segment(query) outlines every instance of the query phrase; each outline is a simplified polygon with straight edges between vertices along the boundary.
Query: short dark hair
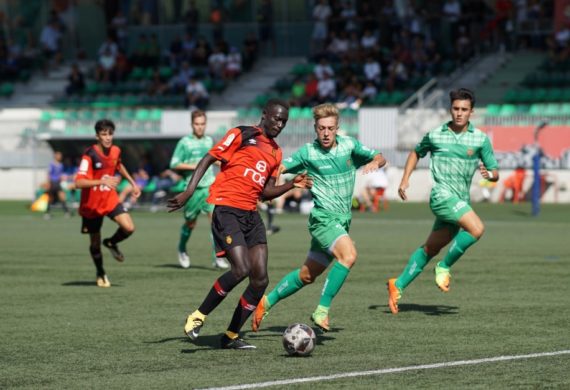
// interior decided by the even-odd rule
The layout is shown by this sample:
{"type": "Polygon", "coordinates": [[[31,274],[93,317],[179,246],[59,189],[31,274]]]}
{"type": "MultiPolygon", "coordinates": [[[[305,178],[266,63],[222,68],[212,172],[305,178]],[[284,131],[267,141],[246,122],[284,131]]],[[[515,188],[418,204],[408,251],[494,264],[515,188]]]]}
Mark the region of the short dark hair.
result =
{"type": "Polygon", "coordinates": [[[272,99],[271,99],[266,103],[264,107],[264,111],[266,111],[275,106],[280,106],[288,110],[289,110],[289,105],[286,101],[281,99],[274,98],[272,99]]]}
{"type": "Polygon", "coordinates": [[[108,119],[101,119],[96,122],[94,128],[95,128],[95,132],[98,134],[102,131],[107,129],[111,129],[114,133],[115,129],[115,125],[114,122],[108,119]]]}
{"type": "Polygon", "coordinates": [[[191,119],[192,121],[197,118],[200,117],[206,117],[206,115],[205,111],[201,110],[197,109],[199,110],[196,110],[192,111],[191,115],[191,119]]]}
{"type": "Polygon", "coordinates": [[[458,88],[460,89],[453,90],[449,93],[450,99],[450,104],[453,104],[453,101],[458,100],[469,100],[471,104],[471,108],[473,109],[475,105],[475,97],[474,92],[466,88],[458,88]]]}

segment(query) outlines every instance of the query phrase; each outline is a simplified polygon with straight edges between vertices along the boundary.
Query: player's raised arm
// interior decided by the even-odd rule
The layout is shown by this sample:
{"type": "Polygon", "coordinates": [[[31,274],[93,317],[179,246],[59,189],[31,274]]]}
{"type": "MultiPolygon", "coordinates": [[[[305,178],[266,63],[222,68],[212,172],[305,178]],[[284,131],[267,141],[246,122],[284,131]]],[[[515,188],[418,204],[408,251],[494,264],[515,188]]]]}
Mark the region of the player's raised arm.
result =
{"type": "Polygon", "coordinates": [[[402,200],[407,200],[406,190],[409,186],[409,179],[412,173],[415,169],[419,160],[419,157],[416,151],[411,151],[407,159],[404,170],[400,185],[399,184],[398,193],[402,200]]]}
{"type": "Polygon", "coordinates": [[[167,205],[168,211],[171,212],[175,211],[183,207],[193,194],[198,184],[208,168],[215,162],[218,160],[208,153],[202,158],[196,167],[196,169],[184,192],[183,192],[172,198],[168,200],[167,205]]]}
{"type": "Polygon", "coordinates": [[[367,164],[362,168],[362,172],[363,174],[367,174],[381,168],[386,165],[386,161],[384,157],[380,153],[375,155],[372,161],[367,164]]]}

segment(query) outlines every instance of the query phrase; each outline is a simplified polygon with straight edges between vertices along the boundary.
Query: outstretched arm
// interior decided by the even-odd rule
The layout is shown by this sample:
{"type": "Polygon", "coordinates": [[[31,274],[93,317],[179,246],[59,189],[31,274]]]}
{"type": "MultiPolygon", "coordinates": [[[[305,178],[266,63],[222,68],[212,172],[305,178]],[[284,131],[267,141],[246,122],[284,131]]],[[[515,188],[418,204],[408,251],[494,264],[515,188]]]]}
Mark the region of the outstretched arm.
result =
{"type": "Polygon", "coordinates": [[[363,174],[367,174],[376,170],[382,167],[386,164],[386,161],[382,155],[383,154],[376,154],[373,159],[372,161],[367,164],[362,168],[362,172],[363,174]]]}
{"type": "Polygon", "coordinates": [[[261,195],[261,200],[270,200],[278,197],[282,195],[288,191],[294,188],[299,188],[310,189],[313,183],[312,178],[305,173],[303,173],[294,177],[292,181],[278,186],[275,185],[276,180],[275,177],[270,177],[261,195]]]}
{"type": "Polygon", "coordinates": [[[407,200],[406,190],[409,186],[409,179],[413,171],[416,167],[419,160],[419,157],[416,151],[412,151],[409,155],[406,162],[403,175],[399,186],[398,193],[402,200],[407,200]]]}
{"type": "Polygon", "coordinates": [[[200,160],[197,166],[185,191],[172,198],[168,200],[167,205],[168,211],[171,212],[179,209],[183,207],[193,194],[199,182],[207,170],[217,159],[208,153],[200,160]]]}

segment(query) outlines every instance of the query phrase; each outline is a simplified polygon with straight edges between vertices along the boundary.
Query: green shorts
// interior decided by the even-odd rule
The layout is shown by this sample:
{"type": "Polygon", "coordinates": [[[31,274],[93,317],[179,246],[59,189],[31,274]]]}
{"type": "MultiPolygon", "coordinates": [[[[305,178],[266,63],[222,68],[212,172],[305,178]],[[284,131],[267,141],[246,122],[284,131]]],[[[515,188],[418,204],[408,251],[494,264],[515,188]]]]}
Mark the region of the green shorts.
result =
{"type": "Polygon", "coordinates": [[[203,187],[201,188],[197,188],[191,198],[189,199],[184,208],[184,217],[186,221],[191,221],[196,220],[198,216],[202,213],[213,213],[214,205],[207,203],[206,200],[209,195],[209,187],[203,187]]]}
{"type": "Polygon", "coordinates": [[[332,250],[337,240],[341,237],[349,234],[352,214],[339,214],[331,213],[314,209],[309,216],[308,228],[312,238],[311,245],[308,257],[326,266],[330,264],[334,258],[332,254],[332,250]]]}
{"type": "Polygon", "coordinates": [[[468,212],[472,210],[470,204],[466,201],[457,197],[453,196],[442,200],[436,200],[432,197],[430,197],[430,207],[433,214],[437,217],[432,228],[432,231],[436,231],[446,227],[451,231],[453,236],[460,228],[458,222],[460,218],[468,212]]]}

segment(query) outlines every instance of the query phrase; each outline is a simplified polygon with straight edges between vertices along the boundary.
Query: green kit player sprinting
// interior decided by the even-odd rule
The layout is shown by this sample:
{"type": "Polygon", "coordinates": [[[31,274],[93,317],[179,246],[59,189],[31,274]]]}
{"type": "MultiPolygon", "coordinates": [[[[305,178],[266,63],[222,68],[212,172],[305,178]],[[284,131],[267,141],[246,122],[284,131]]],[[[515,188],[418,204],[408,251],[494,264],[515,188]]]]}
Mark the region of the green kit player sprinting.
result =
{"type": "Polygon", "coordinates": [[[498,167],[490,140],[485,133],[473,127],[469,120],[475,104],[475,98],[472,91],[462,88],[450,92],[451,114],[451,121],[427,133],[408,157],[398,192],[403,201],[407,199],[406,190],[409,186],[409,179],[420,158],[431,153],[430,168],[433,185],[430,197],[430,207],[436,219],[431,232],[425,243],[412,254],[407,265],[398,278],[388,279],[389,306],[392,313],[398,313],[398,303],[404,290],[422,271],[427,263],[448,244],[452,243],[446,255],[435,267],[435,283],[444,293],[450,290],[450,269],[469,247],[480,239],[484,231],[484,225],[479,217],[470,206],[470,188],[473,176],[478,168],[485,179],[495,182],[499,180],[498,167]]]}
{"type": "Polygon", "coordinates": [[[333,104],[322,104],[313,108],[313,113],[317,138],[313,143],[304,145],[289,158],[283,161],[284,171],[290,173],[297,173],[306,171],[313,180],[313,186],[310,190],[314,201],[314,206],[309,217],[308,227],[312,238],[310,249],[304,264],[284,277],[271,292],[262,298],[255,311],[252,320],[252,330],[257,331],[262,320],[276,303],[298,291],[306,285],[314,282],[329,266],[336,259],[323,288],[319,304],[311,317],[312,321],[324,331],[330,330],[329,311],[332,300],[340,290],[357,258],[356,248],[348,234],[352,217],[351,210],[356,170],[363,165],[363,173],[369,173],[385,165],[386,161],[381,154],[364,146],[354,138],[337,135],[339,119],[339,110],[333,104]]]}
{"type": "MultiPolygon", "coordinates": [[[[191,124],[193,132],[179,140],[177,144],[170,163],[170,168],[175,170],[181,174],[185,179],[187,186],[198,163],[213,146],[213,139],[205,134],[207,118],[205,112],[200,110],[194,110],[191,115],[191,124]]],[[[211,224],[211,222],[214,205],[205,202],[209,194],[209,188],[214,181],[215,177],[211,166],[205,173],[199,183],[194,195],[186,204],[184,208],[184,215],[185,221],[181,228],[178,246],[178,259],[179,263],[182,268],[189,268],[191,264],[190,258],[186,248],[192,232],[196,225],[198,216],[202,213],[207,213],[211,224]]],[[[212,235],[209,236],[212,242],[212,266],[222,269],[227,269],[229,266],[224,258],[216,258],[212,235]]]]}

